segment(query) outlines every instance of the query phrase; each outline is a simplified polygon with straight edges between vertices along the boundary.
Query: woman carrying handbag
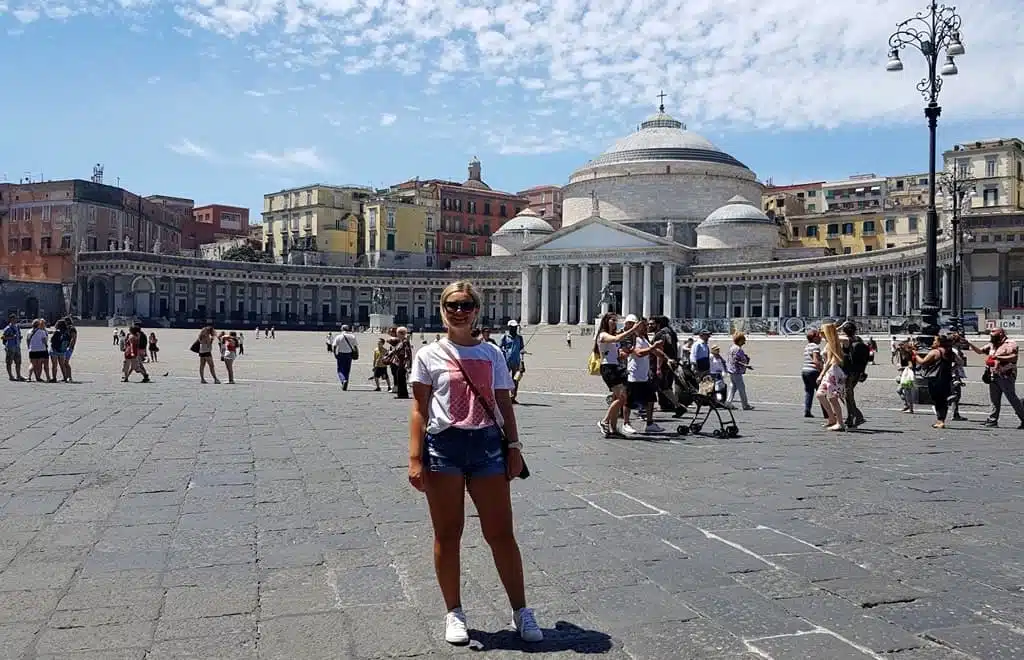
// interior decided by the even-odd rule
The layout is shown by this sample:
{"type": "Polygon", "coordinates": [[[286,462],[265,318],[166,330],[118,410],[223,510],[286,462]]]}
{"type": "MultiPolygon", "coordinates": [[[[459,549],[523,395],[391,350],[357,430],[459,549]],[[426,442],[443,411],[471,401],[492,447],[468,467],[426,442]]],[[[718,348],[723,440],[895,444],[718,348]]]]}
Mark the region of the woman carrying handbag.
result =
{"type": "Polygon", "coordinates": [[[441,312],[448,336],[419,350],[412,364],[411,381],[415,400],[410,417],[409,448],[409,482],[426,494],[434,531],[434,561],[437,578],[446,605],[445,640],[453,644],[468,644],[469,638],[460,592],[460,547],[465,518],[465,490],[469,491],[479,515],[483,535],[492,550],[495,565],[511,604],[513,624],[523,641],[542,642],[543,634],[526,602],[522,558],[515,538],[509,480],[526,475],[511,397],[513,382],[500,349],[471,335],[481,307],[480,296],[469,282],[454,282],[441,293],[441,312]]]}

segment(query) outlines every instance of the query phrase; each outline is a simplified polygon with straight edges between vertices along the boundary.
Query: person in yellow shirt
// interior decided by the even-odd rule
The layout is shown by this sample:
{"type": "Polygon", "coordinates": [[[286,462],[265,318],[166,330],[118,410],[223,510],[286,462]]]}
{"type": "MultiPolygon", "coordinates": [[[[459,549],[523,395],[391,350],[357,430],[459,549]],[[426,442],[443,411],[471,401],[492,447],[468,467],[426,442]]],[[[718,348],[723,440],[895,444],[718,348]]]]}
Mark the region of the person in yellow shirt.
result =
{"type": "Polygon", "coordinates": [[[387,385],[387,392],[392,392],[392,385],[388,373],[388,367],[384,360],[386,354],[385,339],[379,338],[373,354],[373,374],[372,378],[375,384],[375,391],[381,391],[380,384],[380,379],[383,378],[387,385]]]}

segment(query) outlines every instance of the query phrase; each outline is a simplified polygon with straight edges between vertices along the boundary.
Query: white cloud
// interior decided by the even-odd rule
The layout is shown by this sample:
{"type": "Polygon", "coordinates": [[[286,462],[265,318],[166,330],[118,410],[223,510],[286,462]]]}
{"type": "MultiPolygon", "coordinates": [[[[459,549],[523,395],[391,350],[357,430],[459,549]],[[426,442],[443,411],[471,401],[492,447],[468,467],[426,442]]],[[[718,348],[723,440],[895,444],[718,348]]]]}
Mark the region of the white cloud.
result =
{"type": "Polygon", "coordinates": [[[327,72],[324,72],[319,74],[319,76],[321,80],[330,81],[332,78],[331,74],[327,72]]]}
{"type": "Polygon", "coordinates": [[[253,97],[257,97],[257,98],[266,96],[265,92],[254,90],[246,90],[244,93],[245,95],[253,97]]]}
{"type": "Polygon", "coordinates": [[[148,78],[147,79],[147,84],[154,84],[158,83],[161,79],[161,77],[155,75],[148,78]]]}
{"type": "Polygon", "coordinates": [[[380,120],[380,125],[384,127],[390,126],[396,122],[398,118],[396,114],[386,113],[381,115],[380,120]]]}
{"type": "Polygon", "coordinates": [[[187,139],[183,139],[179,142],[167,146],[172,151],[180,155],[187,156],[196,157],[208,160],[212,159],[214,155],[211,151],[187,139]]]}
{"type": "Polygon", "coordinates": [[[319,156],[315,147],[292,149],[276,154],[261,150],[254,152],[246,153],[245,157],[256,163],[283,168],[302,168],[314,170],[322,170],[327,169],[327,163],[319,156]]]}
{"type": "MultiPolygon", "coordinates": [[[[859,0],[854,11],[848,3],[813,0],[541,0],[448,0],[440,3],[412,0],[179,0],[175,8],[180,23],[174,28],[186,37],[199,30],[230,37],[255,60],[299,82],[325,69],[352,74],[385,72],[406,75],[426,94],[436,94],[438,85],[484,84],[477,97],[504,96],[506,103],[592,109],[572,129],[592,140],[620,112],[630,123],[657,104],[656,94],[664,88],[669,111],[708,130],[782,129],[920,121],[922,100],[913,87],[925,73],[923,58],[907,51],[903,75],[885,73],[887,38],[898,22],[924,8],[925,0],[859,0]]],[[[1024,69],[1007,64],[1024,60],[1024,25],[1017,18],[1020,0],[975,0],[960,7],[967,55],[960,59],[961,75],[947,81],[942,93],[943,121],[1022,116],[1024,105],[1024,69]]],[[[4,0],[18,21],[33,22],[68,0],[4,0]]],[[[160,20],[163,4],[134,4],[128,26],[145,19],[160,20]]],[[[98,0],[83,0],[93,13],[104,12],[98,0]]],[[[564,110],[547,121],[564,121],[564,110]]],[[[67,4],[80,14],[78,1],[67,4]]],[[[510,113],[509,121],[527,122],[510,113]]]]}

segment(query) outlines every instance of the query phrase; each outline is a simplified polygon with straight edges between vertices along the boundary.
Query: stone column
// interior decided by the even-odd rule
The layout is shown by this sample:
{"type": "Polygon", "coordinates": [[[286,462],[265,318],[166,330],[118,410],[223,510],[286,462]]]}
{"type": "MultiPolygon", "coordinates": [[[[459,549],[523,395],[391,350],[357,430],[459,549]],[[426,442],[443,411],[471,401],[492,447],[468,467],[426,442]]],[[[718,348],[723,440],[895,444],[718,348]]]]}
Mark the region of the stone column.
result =
{"type": "Polygon", "coordinates": [[[725,311],[724,315],[726,319],[731,319],[733,315],[733,301],[732,297],[733,291],[733,286],[731,282],[725,286],[725,311]]]}
{"type": "Polygon", "coordinates": [[[761,318],[768,318],[768,284],[764,282],[761,286],[761,318]]]}
{"type": "Polygon", "coordinates": [[[919,274],[916,278],[917,283],[918,287],[918,308],[919,310],[923,307],[925,295],[924,282],[925,284],[923,274],[919,274]]]}
{"type": "Polygon", "coordinates": [[[829,280],[828,284],[830,293],[829,310],[829,316],[834,317],[838,316],[838,289],[835,281],[829,280]]]}
{"type": "Polygon", "coordinates": [[[663,268],[663,291],[662,314],[670,320],[675,317],[675,298],[676,294],[675,283],[675,264],[669,263],[664,263],[663,268]]]}
{"type": "Polygon", "coordinates": [[[642,292],[643,297],[642,302],[642,316],[645,318],[650,318],[652,314],[652,270],[650,262],[644,262],[642,266],[643,269],[642,292]]]}
{"type": "Polygon", "coordinates": [[[550,287],[550,265],[542,265],[541,299],[541,303],[539,323],[544,326],[549,323],[550,287]]]}
{"type": "Polygon", "coordinates": [[[566,325],[569,321],[569,265],[563,264],[559,267],[560,271],[560,299],[559,316],[558,325],[566,325]]]}
{"type": "MultiPolygon", "coordinates": [[[[610,284],[610,265],[604,262],[601,266],[601,288],[602,292],[606,291],[610,284]]],[[[606,314],[609,310],[610,302],[606,300],[603,300],[600,305],[600,311],[602,315],[606,314]]]]}
{"type": "Polygon", "coordinates": [[[859,312],[859,316],[865,317],[868,316],[868,311],[870,295],[870,283],[868,277],[863,277],[861,285],[861,302],[859,312]]]}
{"type": "Polygon", "coordinates": [[[620,315],[625,316],[631,313],[632,273],[632,265],[628,263],[623,263],[621,267],[622,269],[622,293],[621,308],[620,315]]]}
{"type": "Polygon", "coordinates": [[[942,309],[951,309],[951,268],[942,267],[941,291],[942,309]]]}
{"type": "Polygon", "coordinates": [[[892,286],[891,311],[891,315],[895,317],[899,315],[899,281],[897,275],[893,275],[890,277],[892,286]]]}
{"type": "Polygon", "coordinates": [[[744,285],[743,294],[743,298],[742,302],[743,306],[743,315],[746,320],[750,318],[750,285],[744,285]]]}
{"type": "Polygon", "coordinates": [[[908,273],[905,276],[905,307],[904,314],[909,315],[913,309],[913,296],[912,275],[908,273]]]}
{"type": "Polygon", "coordinates": [[[779,295],[779,317],[785,317],[789,316],[788,308],[789,306],[789,300],[787,286],[784,282],[780,284],[779,295]]]}
{"type": "Polygon", "coordinates": [[[877,299],[876,306],[876,311],[875,316],[883,316],[885,307],[885,277],[878,277],[876,284],[877,299]]]}
{"type": "Polygon", "coordinates": [[[852,279],[848,278],[845,281],[844,317],[849,318],[853,316],[853,284],[852,279]]]}
{"type": "Polygon", "coordinates": [[[804,311],[805,303],[804,299],[805,295],[805,288],[804,283],[798,282],[796,285],[796,316],[799,317],[804,315],[804,311]]]}
{"type": "Polygon", "coordinates": [[[816,281],[811,284],[812,290],[812,316],[817,317],[821,317],[820,308],[820,283],[816,281]]]}
{"type": "Polygon", "coordinates": [[[589,316],[590,312],[589,307],[589,285],[590,277],[588,264],[580,264],[580,286],[579,303],[578,324],[587,324],[592,320],[589,316]]]}

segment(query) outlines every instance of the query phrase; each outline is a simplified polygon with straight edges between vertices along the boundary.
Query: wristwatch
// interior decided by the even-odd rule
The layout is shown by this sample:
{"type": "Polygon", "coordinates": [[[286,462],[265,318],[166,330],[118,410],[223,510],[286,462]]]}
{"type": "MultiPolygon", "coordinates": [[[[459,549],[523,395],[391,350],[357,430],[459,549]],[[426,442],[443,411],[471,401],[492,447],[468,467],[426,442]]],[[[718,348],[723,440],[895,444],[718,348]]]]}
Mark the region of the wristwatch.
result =
{"type": "Polygon", "coordinates": [[[515,442],[511,442],[507,445],[508,449],[512,449],[519,450],[521,451],[523,446],[521,442],[517,441],[515,442]]]}

